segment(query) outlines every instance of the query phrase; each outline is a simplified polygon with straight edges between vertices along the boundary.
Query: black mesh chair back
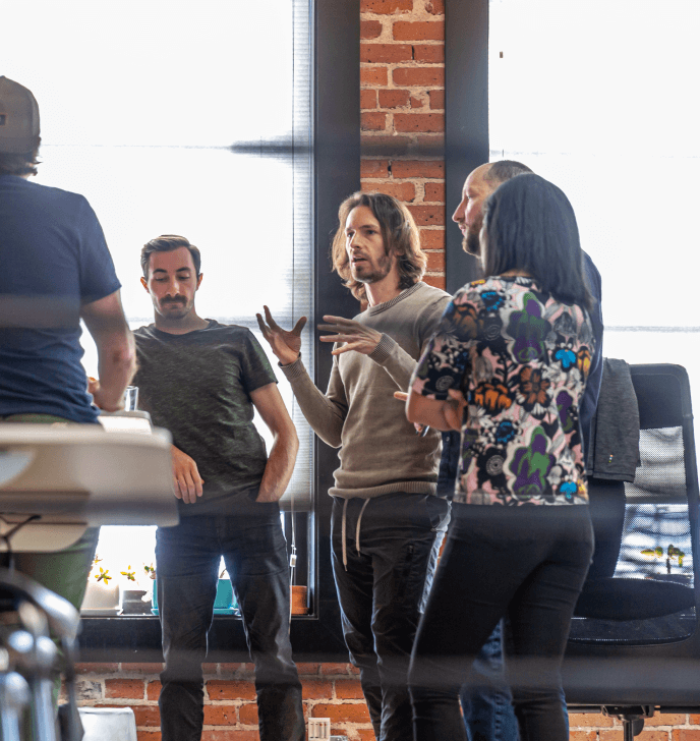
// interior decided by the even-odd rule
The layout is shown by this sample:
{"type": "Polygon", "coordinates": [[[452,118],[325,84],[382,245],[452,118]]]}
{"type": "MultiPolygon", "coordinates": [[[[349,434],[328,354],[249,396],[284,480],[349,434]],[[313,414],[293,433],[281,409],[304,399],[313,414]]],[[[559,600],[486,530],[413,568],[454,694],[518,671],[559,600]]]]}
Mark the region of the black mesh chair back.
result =
{"type": "Polygon", "coordinates": [[[564,667],[564,684],[568,703],[576,705],[620,706],[633,704],[669,708],[700,708],[700,632],[698,626],[700,587],[698,528],[698,479],[689,383],[686,371],[676,364],[631,365],[631,373],[640,413],[640,460],[633,483],[622,483],[598,494],[604,500],[609,494],[609,504],[604,518],[593,525],[600,533],[600,554],[591,570],[573,619],[564,667]]]}

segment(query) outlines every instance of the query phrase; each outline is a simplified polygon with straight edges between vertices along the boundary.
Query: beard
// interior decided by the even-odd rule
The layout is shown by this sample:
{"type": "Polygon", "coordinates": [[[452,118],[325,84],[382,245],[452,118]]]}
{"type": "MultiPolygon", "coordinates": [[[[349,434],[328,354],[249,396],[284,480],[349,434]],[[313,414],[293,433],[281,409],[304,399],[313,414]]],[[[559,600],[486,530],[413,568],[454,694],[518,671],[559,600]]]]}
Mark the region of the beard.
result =
{"type": "Polygon", "coordinates": [[[462,240],[462,249],[468,254],[475,256],[480,256],[480,244],[479,235],[481,228],[481,220],[480,223],[472,226],[468,227],[467,231],[462,240]]]}
{"type": "Polygon", "coordinates": [[[388,255],[384,255],[375,263],[366,262],[361,264],[358,271],[358,267],[351,267],[351,272],[354,279],[360,283],[369,284],[377,282],[381,280],[387,276],[391,270],[392,266],[392,258],[388,255]]]}

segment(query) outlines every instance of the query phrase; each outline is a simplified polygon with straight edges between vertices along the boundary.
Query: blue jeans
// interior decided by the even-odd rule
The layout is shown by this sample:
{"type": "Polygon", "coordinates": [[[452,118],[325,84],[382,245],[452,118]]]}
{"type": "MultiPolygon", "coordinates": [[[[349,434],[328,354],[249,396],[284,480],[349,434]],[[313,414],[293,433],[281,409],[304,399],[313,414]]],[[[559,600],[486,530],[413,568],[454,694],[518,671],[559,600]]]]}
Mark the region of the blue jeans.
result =
{"type": "Polygon", "coordinates": [[[464,685],[476,687],[484,683],[472,667],[475,657],[502,617],[507,616],[506,667],[522,741],[564,741],[568,738],[567,723],[562,709],[560,669],[574,608],[584,582],[593,549],[593,535],[587,506],[542,507],[538,506],[505,508],[496,506],[454,505],[452,522],[445,549],[416,638],[409,677],[413,702],[416,741],[467,740],[458,697],[464,685]]]}
{"type": "MultiPolygon", "coordinates": [[[[504,674],[502,635],[502,623],[499,623],[482,647],[474,662],[472,668],[476,675],[484,678],[483,685],[472,687],[466,685],[461,688],[460,698],[467,735],[469,741],[518,741],[519,737],[517,722],[512,701],[512,695],[504,674]]],[[[568,716],[564,691],[559,687],[559,696],[563,710],[567,736],[569,732],[568,716]]]]}
{"type": "Polygon", "coordinates": [[[465,685],[461,688],[460,697],[468,741],[518,741],[519,735],[512,700],[512,696],[504,675],[501,622],[499,623],[479,651],[472,668],[478,679],[478,686],[465,685]]]}
{"type": "Polygon", "coordinates": [[[344,635],[352,663],[360,669],[360,679],[377,741],[412,739],[412,710],[407,684],[408,667],[416,630],[431,585],[439,551],[450,516],[450,503],[431,495],[397,492],[368,500],[348,499],[344,529],[342,520],[346,500],[335,499],[331,518],[333,564],[344,635]],[[343,562],[343,529],[346,535],[347,570],[343,562]]]}
{"type": "Polygon", "coordinates": [[[244,493],[237,502],[238,515],[183,517],[179,526],[157,529],[156,558],[159,613],[162,628],[165,670],[161,675],[162,688],[159,700],[163,741],[200,741],[203,722],[203,682],[201,665],[207,654],[207,635],[212,622],[220,559],[223,555],[240,608],[248,647],[255,666],[255,680],[261,741],[303,741],[305,733],[300,682],[293,662],[289,633],[290,608],[289,573],[285,538],[281,528],[279,508],[276,503],[256,503],[244,493]]]}

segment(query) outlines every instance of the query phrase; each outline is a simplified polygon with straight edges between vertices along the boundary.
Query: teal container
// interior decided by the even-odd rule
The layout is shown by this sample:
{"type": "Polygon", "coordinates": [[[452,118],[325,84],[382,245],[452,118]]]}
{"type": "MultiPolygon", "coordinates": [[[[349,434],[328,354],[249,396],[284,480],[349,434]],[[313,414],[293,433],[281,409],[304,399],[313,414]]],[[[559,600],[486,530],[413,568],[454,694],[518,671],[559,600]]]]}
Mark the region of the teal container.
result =
{"type": "MultiPolygon", "coordinates": [[[[219,579],[217,586],[217,592],[214,607],[214,615],[227,615],[239,613],[237,602],[234,597],[232,585],[230,579],[219,579]]],[[[151,612],[155,615],[159,614],[157,595],[157,579],[153,581],[153,595],[151,612]]]]}

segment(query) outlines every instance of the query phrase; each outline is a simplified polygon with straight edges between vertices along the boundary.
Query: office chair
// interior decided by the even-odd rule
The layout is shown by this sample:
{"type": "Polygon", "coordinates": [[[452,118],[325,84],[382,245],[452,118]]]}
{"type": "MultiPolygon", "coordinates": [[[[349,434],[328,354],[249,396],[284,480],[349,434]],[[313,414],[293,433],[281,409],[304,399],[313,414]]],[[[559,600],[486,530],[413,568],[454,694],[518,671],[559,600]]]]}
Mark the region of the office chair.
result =
{"type": "Polygon", "coordinates": [[[576,608],[563,667],[564,688],[570,710],[581,712],[601,711],[622,720],[625,741],[641,733],[645,718],[657,712],[697,712],[700,707],[700,632],[697,627],[700,604],[700,554],[698,538],[698,479],[689,382],[684,367],[669,364],[631,365],[631,375],[639,407],[640,425],[640,461],[633,483],[624,483],[623,507],[614,502],[619,493],[611,492],[611,506],[607,508],[602,554],[592,568],[576,608]],[[611,543],[611,537],[617,532],[620,543],[611,543]]]}

